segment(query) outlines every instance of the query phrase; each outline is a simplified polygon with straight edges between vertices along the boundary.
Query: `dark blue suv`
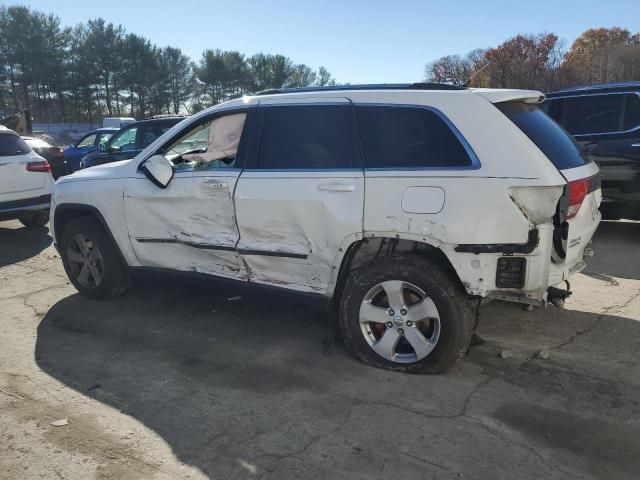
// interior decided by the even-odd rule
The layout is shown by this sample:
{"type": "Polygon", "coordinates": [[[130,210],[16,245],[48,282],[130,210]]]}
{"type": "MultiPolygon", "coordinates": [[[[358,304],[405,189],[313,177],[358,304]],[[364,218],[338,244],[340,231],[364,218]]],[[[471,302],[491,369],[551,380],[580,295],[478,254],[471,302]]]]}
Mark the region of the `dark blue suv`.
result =
{"type": "Polygon", "coordinates": [[[112,162],[130,159],[134,157],[164,133],[185,118],[181,116],[169,116],[171,117],[154,118],[128,124],[123,127],[106,142],[100,145],[99,149],[83,157],[80,164],[80,168],[86,168],[112,162]]]}
{"type": "Polygon", "coordinates": [[[587,156],[598,164],[602,175],[602,189],[603,197],[601,208],[604,217],[608,219],[628,218],[640,220],[640,81],[633,82],[598,84],[575,87],[547,94],[543,108],[549,115],[566,129],[584,149],[587,156]]]}

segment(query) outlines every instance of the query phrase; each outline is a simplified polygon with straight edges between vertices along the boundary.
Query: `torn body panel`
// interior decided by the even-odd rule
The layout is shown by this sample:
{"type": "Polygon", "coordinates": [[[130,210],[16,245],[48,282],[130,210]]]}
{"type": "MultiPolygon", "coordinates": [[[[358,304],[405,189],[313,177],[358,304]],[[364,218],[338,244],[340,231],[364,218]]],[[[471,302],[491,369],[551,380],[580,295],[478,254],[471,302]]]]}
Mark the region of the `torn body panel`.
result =
{"type": "Polygon", "coordinates": [[[484,297],[517,292],[522,298],[537,301],[545,301],[548,284],[550,261],[553,244],[553,225],[550,222],[536,226],[537,233],[537,243],[534,248],[525,251],[513,253],[509,252],[489,252],[477,253],[456,251],[456,246],[448,244],[441,246],[441,250],[447,256],[467,291],[471,295],[484,297]],[[504,257],[517,257],[526,259],[523,285],[517,289],[509,288],[501,288],[497,284],[498,261],[504,257]]]}
{"type": "Polygon", "coordinates": [[[446,257],[469,295],[477,296],[506,295],[516,291],[522,299],[535,303],[545,301],[553,243],[553,216],[564,186],[563,179],[556,175],[550,179],[477,178],[475,173],[465,173],[466,177],[425,173],[420,176],[397,172],[373,172],[365,171],[367,191],[385,190],[386,196],[368,196],[365,200],[364,238],[381,237],[405,239],[438,247],[446,257]],[[407,191],[415,191],[417,187],[438,187],[445,191],[442,208],[436,213],[415,213],[416,209],[401,208],[407,191]],[[497,274],[500,260],[503,256],[516,256],[524,258],[520,282],[509,288],[504,288],[505,283],[499,281],[497,274]]]}
{"type": "Polygon", "coordinates": [[[551,221],[556,205],[550,203],[562,194],[563,181],[561,177],[553,187],[538,179],[486,178],[472,176],[462,177],[450,175],[446,176],[424,172],[419,173],[381,172],[365,171],[367,192],[385,191],[385,195],[366,195],[364,222],[365,237],[371,232],[387,232],[387,236],[393,236],[397,233],[408,233],[433,239],[437,242],[450,245],[465,244],[525,244],[528,240],[529,231],[538,223],[551,221]],[[401,206],[407,191],[415,191],[417,187],[438,187],[446,192],[441,208],[435,213],[417,213],[405,211],[401,206]],[[540,196],[527,198],[527,207],[534,211],[529,217],[523,214],[522,207],[513,201],[512,195],[516,187],[524,187],[532,191],[541,190],[540,196]],[[545,219],[537,217],[541,210],[548,214],[545,219]],[[528,205],[541,205],[532,208],[528,205]]]}
{"type": "Polygon", "coordinates": [[[439,251],[446,259],[445,266],[449,265],[469,295],[481,297],[512,294],[516,290],[525,303],[538,304],[545,301],[548,284],[550,262],[549,261],[553,243],[553,225],[548,223],[537,227],[537,244],[526,254],[515,254],[492,251],[484,251],[480,253],[455,251],[458,245],[442,243],[433,238],[402,233],[391,236],[386,232],[366,232],[365,239],[354,258],[352,269],[357,267],[360,263],[373,260],[379,256],[406,253],[428,256],[439,251]],[[517,289],[510,288],[506,289],[497,286],[496,275],[499,260],[505,257],[513,258],[518,257],[526,259],[526,265],[522,286],[517,289]]]}
{"type": "Polygon", "coordinates": [[[146,266],[199,272],[247,281],[248,273],[242,260],[234,248],[238,239],[233,200],[233,192],[239,171],[227,171],[207,172],[186,172],[177,174],[166,189],[159,189],[144,179],[129,179],[126,187],[124,201],[129,234],[133,248],[140,263],[146,266]]]}

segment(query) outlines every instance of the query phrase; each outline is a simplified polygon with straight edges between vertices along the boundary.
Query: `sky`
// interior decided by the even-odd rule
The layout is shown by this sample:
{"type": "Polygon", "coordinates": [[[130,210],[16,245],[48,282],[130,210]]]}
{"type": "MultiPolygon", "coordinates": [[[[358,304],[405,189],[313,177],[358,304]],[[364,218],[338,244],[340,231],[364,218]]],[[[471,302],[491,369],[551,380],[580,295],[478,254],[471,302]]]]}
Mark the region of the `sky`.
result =
{"type": "Polygon", "coordinates": [[[97,16],[125,27],[127,31],[143,35],[157,45],[178,47],[196,61],[207,48],[239,51],[249,56],[258,52],[283,54],[297,63],[304,63],[314,68],[325,66],[339,82],[362,83],[413,82],[423,80],[425,63],[447,54],[463,54],[473,49],[495,46],[518,33],[555,33],[569,45],[586,28],[621,26],[635,33],[640,31],[640,18],[637,0],[582,1],[544,0],[530,2],[478,0],[471,1],[347,0],[325,0],[313,2],[272,0],[268,1],[246,0],[225,1],[111,0],[97,2],[88,0],[0,0],[4,5],[23,4],[44,12],[58,14],[64,25],[71,26],[97,16]]]}

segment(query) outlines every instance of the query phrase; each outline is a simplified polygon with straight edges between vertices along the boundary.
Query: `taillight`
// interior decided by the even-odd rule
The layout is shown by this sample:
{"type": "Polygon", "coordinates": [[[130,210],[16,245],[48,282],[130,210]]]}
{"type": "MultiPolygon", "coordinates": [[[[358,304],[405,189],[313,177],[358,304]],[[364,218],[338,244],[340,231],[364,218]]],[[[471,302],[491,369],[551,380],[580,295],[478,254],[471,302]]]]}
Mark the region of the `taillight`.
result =
{"type": "Polygon", "coordinates": [[[568,183],[569,199],[569,204],[566,215],[566,219],[570,219],[576,216],[584,199],[589,192],[591,179],[589,178],[573,181],[568,183]]]}
{"type": "Polygon", "coordinates": [[[26,164],[26,170],[32,172],[41,172],[50,173],[51,171],[51,166],[48,161],[44,160],[45,161],[31,162],[26,164]]]}

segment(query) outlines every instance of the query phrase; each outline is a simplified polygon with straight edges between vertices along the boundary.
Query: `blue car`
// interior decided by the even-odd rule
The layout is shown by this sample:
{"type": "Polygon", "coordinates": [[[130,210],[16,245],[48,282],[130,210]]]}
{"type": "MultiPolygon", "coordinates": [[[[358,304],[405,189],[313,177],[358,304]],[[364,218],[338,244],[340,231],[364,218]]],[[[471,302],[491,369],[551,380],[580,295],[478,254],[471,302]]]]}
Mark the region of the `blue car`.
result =
{"type": "Polygon", "coordinates": [[[105,143],[120,129],[117,128],[101,128],[90,132],[82,136],[77,143],[71,145],[64,150],[64,158],[73,172],[80,168],[80,160],[86,155],[94,151],[98,150],[100,144],[105,143]]]}

